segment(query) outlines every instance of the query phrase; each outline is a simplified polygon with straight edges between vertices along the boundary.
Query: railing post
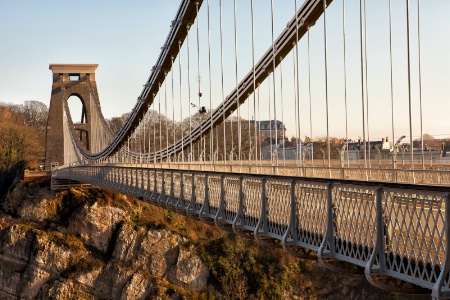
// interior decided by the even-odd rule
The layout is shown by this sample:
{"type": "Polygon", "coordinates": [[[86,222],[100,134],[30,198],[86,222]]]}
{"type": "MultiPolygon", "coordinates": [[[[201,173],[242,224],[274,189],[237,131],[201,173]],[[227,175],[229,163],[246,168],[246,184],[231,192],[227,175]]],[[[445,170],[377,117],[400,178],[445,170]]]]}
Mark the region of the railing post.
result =
{"type": "Polygon", "coordinates": [[[99,184],[101,184],[103,180],[103,169],[101,167],[97,167],[97,179],[98,177],[97,182],[99,184]]]}
{"type": "Polygon", "coordinates": [[[243,175],[239,176],[239,203],[238,210],[232,225],[234,231],[235,229],[236,225],[239,221],[240,222],[242,226],[242,216],[244,215],[243,210],[244,205],[243,182],[243,175]]]}
{"type": "Polygon", "coordinates": [[[108,187],[111,183],[112,179],[111,181],[111,176],[110,171],[109,173],[110,167],[108,166],[104,166],[102,167],[104,171],[103,173],[104,173],[103,179],[104,185],[108,187]]]}
{"type": "Polygon", "coordinates": [[[115,167],[115,171],[116,181],[115,179],[117,189],[120,190],[121,188],[121,167],[115,167]]]}
{"type": "Polygon", "coordinates": [[[204,181],[205,191],[204,201],[199,213],[200,217],[200,219],[203,215],[206,208],[209,208],[209,195],[208,178],[208,174],[205,174],[205,179],[204,177],[205,183],[204,181]]]}
{"type": "Polygon", "coordinates": [[[122,191],[126,191],[127,181],[126,174],[125,176],[126,171],[126,167],[121,167],[121,189],[122,191]]]}
{"type": "Polygon", "coordinates": [[[106,168],[102,166],[100,168],[99,166],[100,174],[101,174],[99,182],[100,183],[104,184],[102,183],[106,182],[106,170],[105,172],[106,168]]]}
{"type": "Polygon", "coordinates": [[[114,188],[115,184],[115,172],[114,174],[115,167],[113,166],[109,166],[108,170],[109,176],[109,181],[110,179],[109,186],[110,188],[114,188]]]}
{"type": "Polygon", "coordinates": [[[139,176],[140,172],[141,169],[138,167],[136,167],[136,176],[135,180],[136,178],[135,185],[135,192],[136,196],[139,196],[140,194],[140,180],[141,176],[139,176]]]}
{"type": "Polygon", "coordinates": [[[186,211],[188,214],[191,209],[191,207],[193,207],[193,211],[195,211],[195,203],[196,199],[195,194],[195,173],[191,173],[191,183],[190,181],[191,187],[191,191],[190,200],[186,210],[186,211]]]}
{"type": "Polygon", "coordinates": [[[132,167],[127,167],[126,171],[127,177],[127,187],[126,191],[129,193],[131,189],[133,181],[132,180],[132,167]]]}
{"type": "Polygon", "coordinates": [[[384,215],[383,214],[382,200],[383,194],[383,190],[380,186],[376,190],[376,228],[376,237],[375,244],[370,257],[365,268],[365,275],[368,281],[373,284],[373,280],[371,275],[375,273],[380,274],[384,273],[386,269],[386,259],[384,253],[387,242],[386,239],[387,233],[387,229],[384,215]],[[373,268],[373,266],[378,256],[379,268],[376,272],[373,268]]]}
{"type": "Polygon", "coordinates": [[[259,230],[262,226],[262,232],[267,232],[267,219],[266,200],[266,178],[263,178],[262,181],[261,203],[261,215],[255,229],[254,234],[255,240],[258,237],[260,230],[259,230]]]}
{"type": "Polygon", "coordinates": [[[141,168],[141,188],[142,196],[145,196],[145,189],[146,191],[144,181],[145,176],[144,175],[145,169],[143,168],[141,168]]]}
{"type": "Polygon", "coordinates": [[[138,175],[137,177],[138,172],[136,168],[135,170],[135,167],[132,167],[131,173],[132,183],[131,182],[132,189],[131,194],[134,196],[136,192],[137,183],[137,179],[138,175]]]}
{"type": "Polygon", "coordinates": [[[114,166],[113,169],[114,175],[113,173],[114,181],[114,186],[117,190],[119,186],[119,178],[118,174],[119,168],[118,168],[114,166]]]}
{"type": "Polygon", "coordinates": [[[116,174],[114,173],[115,167],[113,166],[109,166],[109,177],[111,180],[110,184],[109,182],[109,187],[113,189],[116,185],[116,177],[115,179],[116,174]]]}
{"type": "Polygon", "coordinates": [[[335,219],[335,208],[333,204],[332,197],[333,183],[327,183],[327,227],[321,245],[318,250],[317,254],[320,262],[322,263],[322,259],[325,258],[332,257],[335,252],[334,235],[335,225],[334,227],[335,219]],[[327,245],[328,247],[329,253],[325,254],[326,249],[327,251],[327,245]]]}
{"type": "Polygon", "coordinates": [[[141,188],[141,184],[142,184],[140,180],[141,180],[142,176],[140,175],[141,169],[138,165],[136,165],[135,176],[135,194],[136,196],[140,196],[141,188]]]}
{"type": "Polygon", "coordinates": [[[224,179],[224,174],[221,174],[220,176],[221,180],[221,184],[220,203],[219,208],[214,219],[216,226],[218,226],[218,222],[222,221],[225,207],[225,198],[224,179]]]}
{"type": "Polygon", "coordinates": [[[152,197],[156,202],[157,200],[158,199],[156,195],[157,195],[157,179],[156,170],[155,168],[153,169],[154,177],[153,188],[152,197]]]}
{"type": "Polygon", "coordinates": [[[134,186],[134,176],[133,178],[134,170],[132,165],[130,168],[129,166],[128,173],[129,181],[128,192],[132,194],[133,196],[134,186]]]}
{"type": "Polygon", "coordinates": [[[114,189],[115,183],[116,183],[115,176],[115,168],[114,166],[110,166],[109,169],[109,175],[110,181],[111,181],[109,185],[110,187],[110,188],[114,189]]]}
{"type": "Polygon", "coordinates": [[[175,209],[178,209],[180,207],[180,203],[182,204],[182,208],[185,208],[184,195],[184,181],[183,172],[180,172],[180,194],[178,200],[175,204],[175,209]]]}
{"type": "Polygon", "coordinates": [[[165,172],[163,168],[162,171],[162,178],[161,187],[161,191],[158,197],[157,201],[158,205],[164,200],[165,200],[165,172]]]}
{"type": "Polygon", "coordinates": [[[171,183],[169,195],[168,199],[165,201],[166,207],[169,205],[173,206],[174,204],[174,174],[172,169],[171,172],[171,183]],[[168,202],[171,201],[171,203],[168,202]]]}
{"type": "Polygon", "coordinates": [[[109,177],[109,173],[108,171],[109,167],[105,166],[100,167],[102,168],[102,179],[103,185],[106,185],[106,187],[109,182],[110,182],[109,177]]]}
{"type": "Polygon", "coordinates": [[[446,193],[445,196],[445,238],[445,251],[444,262],[441,271],[437,280],[432,290],[432,295],[433,299],[439,299],[443,296],[450,297],[450,291],[447,289],[443,294],[442,289],[447,279],[450,268],[450,224],[449,226],[450,218],[450,193],[446,193]]]}
{"type": "Polygon", "coordinates": [[[295,244],[297,241],[297,235],[296,230],[297,232],[296,215],[296,209],[295,188],[295,180],[291,180],[290,193],[290,219],[289,224],[284,235],[283,234],[282,243],[283,248],[285,251],[289,251],[286,249],[286,243],[288,239],[291,239],[295,244]]]}
{"type": "Polygon", "coordinates": [[[150,169],[147,168],[146,170],[147,174],[147,186],[145,192],[144,197],[147,198],[151,198],[151,194],[152,194],[150,191],[150,197],[148,195],[149,192],[151,188],[150,175],[150,169]]]}
{"type": "Polygon", "coordinates": [[[128,167],[124,170],[125,172],[126,181],[125,184],[126,182],[125,187],[126,185],[125,191],[128,191],[129,189],[129,175],[128,173],[129,169],[128,167]]]}

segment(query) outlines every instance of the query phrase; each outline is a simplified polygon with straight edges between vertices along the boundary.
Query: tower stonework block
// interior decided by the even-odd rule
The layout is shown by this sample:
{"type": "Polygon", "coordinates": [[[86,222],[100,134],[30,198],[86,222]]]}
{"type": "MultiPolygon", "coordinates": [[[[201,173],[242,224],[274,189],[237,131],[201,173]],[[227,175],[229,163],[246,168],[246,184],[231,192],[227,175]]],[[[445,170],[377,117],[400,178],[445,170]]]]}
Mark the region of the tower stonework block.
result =
{"type": "Polygon", "coordinates": [[[64,90],[64,95],[67,99],[71,96],[75,95],[81,100],[82,108],[82,117],[80,123],[75,123],[74,118],[74,127],[82,142],[89,151],[92,140],[92,130],[91,113],[95,113],[94,104],[94,100],[89,87],[88,80],[91,82],[93,92],[98,100],[98,95],[95,77],[95,71],[99,65],[96,64],[50,64],[49,68],[52,72],[52,87],[46,135],[45,169],[50,170],[53,164],[61,165],[65,164],[65,149],[69,141],[65,141],[64,132],[64,116],[63,93],[61,87],[61,78],[62,78],[64,90]]]}

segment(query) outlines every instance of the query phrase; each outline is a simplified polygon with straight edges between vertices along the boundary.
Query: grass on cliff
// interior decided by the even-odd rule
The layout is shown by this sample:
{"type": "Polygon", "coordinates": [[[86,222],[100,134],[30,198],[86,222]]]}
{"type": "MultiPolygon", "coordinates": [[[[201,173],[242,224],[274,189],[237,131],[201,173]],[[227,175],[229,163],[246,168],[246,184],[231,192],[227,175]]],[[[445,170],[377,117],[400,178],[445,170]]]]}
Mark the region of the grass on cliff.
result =
{"type": "Polygon", "coordinates": [[[220,288],[221,291],[227,299],[281,299],[289,288],[296,283],[296,275],[302,270],[296,259],[288,256],[279,249],[269,249],[260,246],[253,241],[243,239],[233,234],[230,234],[226,236],[211,240],[210,243],[199,247],[199,254],[210,270],[213,283],[220,288]]]}
{"type": "MultiPolygon", "coordinates": [[[[108,192],[103,192],[106,199],[102,204],[116,206],[128,211],[135,226],[151,229],[164,228],[187,238],[188,242],[183,246],[187,247],[195,246],[197,253],[206,264],[211,273],[210,282],[226,299],[282,299],[287,290],[292,286],[306,286],[302,293],[314,290],[308,280],[297,274],[302,271],[309,271],[314,264],[301,262],[278,249],[269,249],[259,245],[253,240],[247,240],[233,234],[229,234],[215,227],[204,223],[196,219],[190,218],[154,205],[128,197],[108,192]]],[[[193,298],[200,299],[206,299],[206,294],[198,294],[193,298]]]]}

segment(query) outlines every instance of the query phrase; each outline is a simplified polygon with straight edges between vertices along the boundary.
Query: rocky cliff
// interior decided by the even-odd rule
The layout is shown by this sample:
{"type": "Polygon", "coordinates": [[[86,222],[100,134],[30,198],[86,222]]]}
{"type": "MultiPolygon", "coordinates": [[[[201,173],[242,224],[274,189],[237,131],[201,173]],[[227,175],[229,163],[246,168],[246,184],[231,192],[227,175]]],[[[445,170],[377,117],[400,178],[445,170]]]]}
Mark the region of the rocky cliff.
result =
{"type": "Polygon", "coordinates": [[[72,190],[55,193],[49,190],[48,183],[24,183],[16,186],[1,202],[0,221],[0,299],[330,299],[397,299],[397,296],[372,288],[362,276],[337,275],[323,269],[314,261],[304,261],[293,258],[279,250],[266,248],[220,231],[216,228],[131,198],[106,191],[96,190],[72,190]]]}
{"type": "Polygon", "coordinates": [[[142,299],[160,297],[168,292],[176,295],[173,286],[178,286],[187,291],[186,295],[194,295],[207,290],[208,268],[192,250],[192,246],[186,246],[187,239],[164,229],[154,229],[133,225],[130,213],[134,209],[124,196],[122,201],[128,204],[123,208],[115,207],[101,201],[108,197],[97,191],[92,192],[73,190],[56,194],[38,185],[29,184],[20,186],[10,193],[2,203],[3,212],[0,217],[0,299],[142,299]]]}

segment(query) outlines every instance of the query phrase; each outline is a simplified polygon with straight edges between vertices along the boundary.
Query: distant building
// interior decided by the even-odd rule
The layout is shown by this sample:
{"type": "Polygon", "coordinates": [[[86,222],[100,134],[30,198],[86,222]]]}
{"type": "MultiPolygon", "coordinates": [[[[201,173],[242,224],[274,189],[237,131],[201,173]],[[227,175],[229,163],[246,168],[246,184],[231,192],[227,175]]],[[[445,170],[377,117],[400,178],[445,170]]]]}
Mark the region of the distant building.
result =
{"type": "Polygon", "coordinates": [[[367,159],[370,151],[370,159],[387,159],[391,156],[392,146],[387,136],[380,141],[370,141],[365,142],[361,139],[356,142],[348,142],[348,153],[349,159],[353,160],[356,159],[360,159],[364,157],[364,143],[366,147],[366,153],[367,159]]]}
{"type": "MultiPolygon", "coordinates": [[[[365,142],[366,147],[367,151],[370,147],[371,150],[377,150],[375,149],[384,150],[390,150],[392,149],[392,145],[389,141],[388,137],[384,138],[383,137],[381,141],[370,141],[365,142]]],[[[356,142],[349,142],[348,145],[348,149],[351,150],[364,150],[364,141],[360,140],[356,142]]]]}
{"type": "Polygon", "coordinates": [[[274,141],[276,136],[278,142],[285,141],[286,139],[286,128],[282,121],[276,120],[268,120],[258,121],[252,120],[249,122],[258,128],[259,128],[260,136],[260,141],[262,144],[267,141],[271,141],[270,140],[271,137],[274,141]],[[275,132],[276,130],[276,134],[275,136],[275,132]]]}

